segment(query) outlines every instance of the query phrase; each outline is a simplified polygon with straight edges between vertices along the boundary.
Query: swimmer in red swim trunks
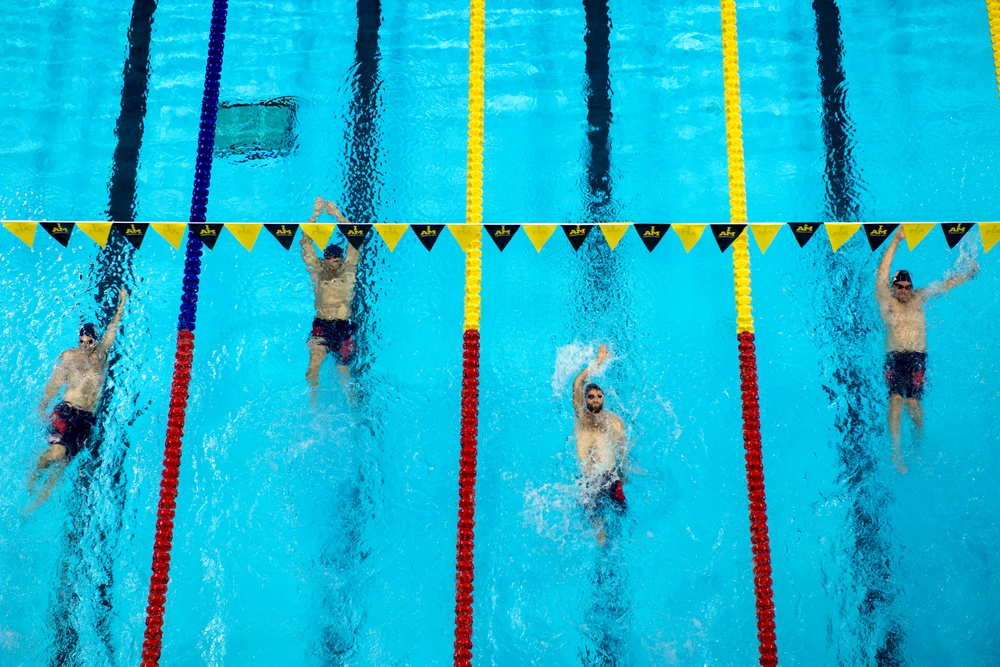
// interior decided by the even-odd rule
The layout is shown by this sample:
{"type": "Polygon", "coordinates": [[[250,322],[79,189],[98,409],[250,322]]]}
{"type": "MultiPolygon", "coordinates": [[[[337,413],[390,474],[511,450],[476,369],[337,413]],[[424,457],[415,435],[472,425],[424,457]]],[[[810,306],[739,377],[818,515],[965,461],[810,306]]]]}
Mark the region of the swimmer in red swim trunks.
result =
{"type": "Polygon", "coordinates": [[[893,461],[899,473],[906,473],[907,469],[900,447],[900,435],[902,410],[905,405],[919,436],[923,426],[923,414],[920,402],[926,377],[926,357],[927,351],[925,305],[930,298],[944,294],[952,288],[974,278],[980,269],[973,259],[964,272],[920,289],[915,289],[910,273],[905,270],[897,271],[890,284],[889,275],[892,262],[900,241],[906,237],[901,224],[889,245],[878,267],[875,290],[880,313],[886,328],[886,350],[885,373],[889,394],[889,408],[888,423],[893,442],[893,461]]]}
{"type": "MultiPolygon", "coordinates": [[[[320,366],[328,354],[333,354],[343,378],[349,377],[349,365],[356,351],[354,338],[355,326],[352,317],[351,304],[357,275],[358,251],[348,244],[346,250],[341,246],[333,244],[327,246],[321,259],[317,257],[314,247],[308,237],[304,235],[301,239],[302,255],[313,284],[315,313],[307,343],[310,350],[309,363],[306,376],[314,391],[318,385],[320,366]]],[[[324,210],[343,224],[350,224],[333,203],[317,197],[314,206],[314,210],[309,222],[313,223],[324,210]]]]}
{"type": "Polygon", "coordinates": [[[597,541],[602,547],[606,542],[604,515],[608,508],[618,513],[624,512],[626,508],[623,470],[627,460],[628,446],[624,424],[620,417],[604,408],[604,391],[596,384],[587,382],[591,369],[596,369],[606,363],[610,355],[607,346],[602,344],[593,363],[578,374],[573,382],[573,403],[575,415],[575,440],[585,495],[584,508],[597,531],[597,541]]]}
{"type": "Polygon", "coordinates": [[[43,453],[29,482],[29,493],[34,493],[43,474],[51,467],[52,470],[28,511],[32,510],[48,498],[67,463],[89,444],[91,433],[96,421],[94,415],[108,371],[108,354],[115,341],[118,326],[121,320],[127,295],[124,289],[119,292],[119,305],[103,336],[98,341],[96,327],[90,323],[84,324],[79,333],[79,346],[67,350],[60,354],[44,392],[39,411],[44,419],[49,404],[64,389],[62,399],[51,412],[47,451],[43,453]]]}

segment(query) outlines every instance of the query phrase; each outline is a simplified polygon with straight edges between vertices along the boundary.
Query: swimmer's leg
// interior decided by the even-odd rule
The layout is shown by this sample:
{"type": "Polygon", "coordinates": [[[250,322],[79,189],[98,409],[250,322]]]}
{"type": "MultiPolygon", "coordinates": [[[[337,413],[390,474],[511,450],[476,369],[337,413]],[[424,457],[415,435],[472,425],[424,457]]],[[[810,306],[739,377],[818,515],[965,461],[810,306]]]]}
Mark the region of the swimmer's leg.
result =
{"type": "Polygon", "coordinates": [[[908,413],[913,422],[914,428],[914,440],[918,442],[922,439],[923,433],[923,411],[919,399],[915,398],[906,398],[905,405],[908,413]]]}
{"type": "Polygon", "coordinates": [[[893,453],[893,461],[898,472],[902,474],[907,473],[907,468],[903,459],[901,451],[900,442],[901,417],[904,398],[899,394],[893,394],[890,396],[889,407],[888,424],[892,439],[893,453]]]}
{"type": "Polygon", "coordinates": [[[354,384],[352,380],[351,368],[348,364],[338,363],[337,368],[341,384],[352,408],[356,407],[356,392],[354,384]]]}
{"type": "Polygon", "coordinates": [[[592,523],[596,531],[596,540],[598,545],[602,547],[606,546],[607,536],[605,525],[603,519],[599,518],[594,518],[592,523]]]}
{"type": "Polygon", "coordinates": [[[45,471],[52,468],[47,477],[34,502],[25,509],[25,513],[31,513],[48,499],[61,477],[62,472],[68,462],[65,445],[53,442],[46,451],[42,454],[29,482],[29,494],[34,494],[37,488],[39,480],[45,471]]]}
{"type": "Polygon", "coordinates": [[[323,344],[322,339],[311,339],[307,344],[310,350],[309,363],[306,375],[307,380],[310,384],[313,392],[313,398],[315,401],[315,392],[318,387],[320,368],[328,352],[328,348],[323,344]]]}

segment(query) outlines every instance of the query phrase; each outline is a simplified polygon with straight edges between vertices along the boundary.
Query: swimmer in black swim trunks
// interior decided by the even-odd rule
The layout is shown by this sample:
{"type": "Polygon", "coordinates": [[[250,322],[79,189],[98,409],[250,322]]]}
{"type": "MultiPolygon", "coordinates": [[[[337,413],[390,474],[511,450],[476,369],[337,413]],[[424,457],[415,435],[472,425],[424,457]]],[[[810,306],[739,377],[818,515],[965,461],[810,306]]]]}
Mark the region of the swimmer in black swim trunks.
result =
{"type": "Polygon", "coordinates": [[[897,271],[890,284],[889,273],[894,256],[900,242],[906,236],[900,224],[879,265],[876,281],[876,298],[886,329],[886,346],[885,377],[888,385],[889,399],[888,423],[893,442],[893,461],[899,473],[907,473],[907,468],[900,449],[902,411],[905,406],[913,422],[919,439],[923,424],[923,414],[921,403],[926,375],[926,355],[927,351],[925,305],[930,298],[943,294],[952,288],[974,278],[980,269],[972,259],[964,272],[920,289],[914,289],[910,273],[905,270],[897,271]]]}
{"type": "Polygon", "coordinates": [[[585,490],[583,503],[585,511],[595,525],[603,521],[609,509],[617,514],[623,514],[627,508],[627,503],[624,493],[624,482],[617,471],[613,472],[608,471],[592,479],[584,479],[585,490]]]}
{"type": "Polygon", "coordinates": [[[597,384],[587,383],[591,369],[597,369],[607,362],[610,356],[607,346],[602,344],[593,363],[578,374],[573,382],[573,403],[575,415],[575,434],[584,498],[584,508],[597,532],[596,537],[601,547],[606,543],[605,516],[608,507],[621,514],[626,508],[623,471],[627,461],[628,447],[624,424],[620,417],[604,408],[604,392],[597,384]]]}
{"type": "MultiPolygon", "coordinates": [[[[331,244],[324,250],[322,260],[317,257],[314,246],[304,234],[301,240],[302,256],[313,284],[315,314],[308,341],[310,356],[306,376],[314,391],[318,385],[319,371],[323,361],[330,352],[336,355],[337,366],[343,378],[349,377],[349,365],[356,351],[354,339],[355,326],[352,320],[351,302],[356,281],[358,251],[348,244],[346,251],[339,245],[331,244]]],[[[350,224],[333,203],[317,197],[314,204],[314,211],[308,222],[313,223],[324,210],[343,224],[350,224]]]]}
{"type": "Polygon", "coordinates": [[[49,497],[66,464],[88,445],[95,422],[94,415],[107,374],[109,349],[113,346],[127,296],[126,290],[121,290],[117,310],[102,338],[98,342],[96,327],[90,323],[84,324],[79,333],[79,346],[65,351],[59,356],[43,395],[39,410],[43,419],[48,406],[61,390],[65,390],[61,400],[51,412],[47,450],[41,457],[29,483],[29,493],[34,493],[42,476],[49,468],[53,469],[29,511],[41,504],[49,497]]]}

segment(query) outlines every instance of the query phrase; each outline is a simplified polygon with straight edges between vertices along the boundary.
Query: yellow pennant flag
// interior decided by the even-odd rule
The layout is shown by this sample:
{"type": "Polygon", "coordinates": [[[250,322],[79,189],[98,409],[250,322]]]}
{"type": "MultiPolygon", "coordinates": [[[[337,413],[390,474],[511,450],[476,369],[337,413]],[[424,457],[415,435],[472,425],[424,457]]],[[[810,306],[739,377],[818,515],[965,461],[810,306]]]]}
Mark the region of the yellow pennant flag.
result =
{"type": "Polygon", "coordinates": [[[631,226],[631,223],[607,223],[598,225],[613,251],[631,226]]]}
{"type": "Polygon", "coordinates": [[[393,251],[396,246],[409,227],[409,225],[401,223],[376,223],[374,226],[384,240],[390,251],[393,251]]]}
{"type": "Polygon", "coordinates": [[[225,226],[233,235],[248,251],[252,250],[262,227],[261,223],[225,223],[225,226]]]}
{"type": "Polygon", "coordinates": [[[467,251],[472,242],[481,235],[481,225],[475,224],[449,224],[447,226],[463,251],[467,251]]]}
{"type": "Polygon", "coordinates": [[[993,246],[1000,240],[1000,223],[996,222],[980,222],[978,225],[984,250],[987,254],[993,246]]]}
{"type": "Polygon", "coordinates": [[[540,252],[542,248],[550,238],[556,228],[555,224],[545,225],[526,225],[523,226],[525,232],[538,252],[540,252]]]}
{"type": "Polygon", "coordinates": [[[699,240],[707,224],[674,224],[670,227],[680,238],[685,248],[686,252],[689,252],[699,240]]]}
{"type": "Polygon", "coordinates": [[[933,223],[903,223],[902,226],[904,230],[906,240],[909,250],[914,250],[917,246],[936,225],[933,223]]]}
{"type": "Polygon", "coordinates": [[[38,224],[36,222],[18,221],[8,221],[3,223],[6,229],[16,236],[30,248],[33,248],[33,244],[38,224]]]}
{"type": "Polygon", "coordinates": [[[861,223],[842,223],[828,222],[823,225],[826,229],[834,253],[861,228],[861,223]]]}
{"type": "Polygon", "coordinates": [[[299,225],[304,234],[312,240],[322,249],[327,245],[332,235],[336,225],[332,223],[304,223],[299,225]]]}
{"type": "Polygon", "coordinates": [[[187,228],[187,224],[183,223],[151,223],[152,228],[156,231],[176,249],[180,249],[181,244],[184,238],[187,228]]]}
{"type": "Polygon", "coordinates": [[[766,252],[767,249],[772,242],[776,235],[784,225],[780,223],[756,223],[749,225],[753,235],[762,254],[766,252]]]}
{"type": "Polygon", "coordinates": [[[111,230],[112,222],[77,222],[75,226],[96,242],[100,247],[105,248],[111,230]]]}

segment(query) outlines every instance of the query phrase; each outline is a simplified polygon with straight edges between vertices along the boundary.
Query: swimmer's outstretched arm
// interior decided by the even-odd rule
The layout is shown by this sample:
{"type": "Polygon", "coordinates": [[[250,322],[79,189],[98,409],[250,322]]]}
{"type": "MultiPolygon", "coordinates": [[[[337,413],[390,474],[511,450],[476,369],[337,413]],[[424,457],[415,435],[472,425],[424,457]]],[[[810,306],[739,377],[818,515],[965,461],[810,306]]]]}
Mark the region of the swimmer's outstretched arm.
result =
{"type": "MultiPolygon", "coordinates": [[[[574,410],[578,415],[583,413],[584,409],[583,398],[583,388],[589,376],[590,365],[588,365],[578,374],[574,380],[573,387],[573,402],[574,410]]],[[[593,365],[598,367],[605,363],[609,357],[609,352],[606,344],[601,344],[593,365]]]]}
{"type": "Polygon", "coordinates": [[[338,223],[348,225],[353,224],[344,216],[335,203],[331,201],[325,202],[326,212],[337,219],[338,223]]]}
{"type": "Polygon", "coordinates": [[[307,268],[311,271],[320,269],[320,264],[316,254],[315,248],[312,241],[307,235],[303,234],[300,240],[300,244],[302,251],[302,256],[307,268]]]}
{"type": "Polygon", "coordinates": [[[122,288],[119,293],[119,303],[115,314],[109,323],[106,331],[99,345],[100,350],[106,354],[113,345],[116,337],[118,327],[122,318],[125,304],[128,294],[126,290],[122,288]]]}
{"type": "Polygon", "coordinates": [[[890,297],[889,286],[888,287],[891,265],[900,242],[905,238],[905,233],[902,225],[900,225],[892,239],[881,260],[877,272],[875,289],[877,300],[880,302],[890,297]]]}
{"type": "MultiPolygon", "coordinates": [[[[317,257],[316,252],[311,240],[304,232],[300,239],[300,245],[302,249],[302,257],[308,269],[315,270],[320,268],[320,263],[317,257]]],[[[317,196],[314,202],[313,212],[306,224],[314,224],[319,215],[323,212],[326,204],[322,197],[317,196]]]]}
{"type": "Polygon", "coordinates": [[[943,295],[951,289],[968,281],[974,278],[978,275],[980,269],[978,263],[974,260],[970,260],[970,264],[968,269],[959,275],[953,276],[942,282],[937,282],[917,291],[923,298],[928,299],[935,296],[943,295]]]}
{"type": "MultiPolygon", "coordinates": [[[[345,217],[333,201],[327,201],[325,204],[327,213],[335,218],[340,224],[347,225],[352,225],[353,223],[345,217]]],[[[346,253],[345,264],[351,264],[356,265],[359,258],[359,252],[352,245],[348,243],[346,253]]]]}

